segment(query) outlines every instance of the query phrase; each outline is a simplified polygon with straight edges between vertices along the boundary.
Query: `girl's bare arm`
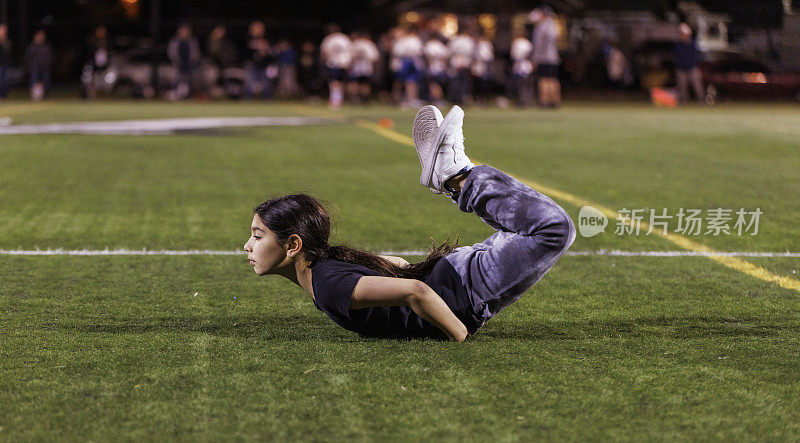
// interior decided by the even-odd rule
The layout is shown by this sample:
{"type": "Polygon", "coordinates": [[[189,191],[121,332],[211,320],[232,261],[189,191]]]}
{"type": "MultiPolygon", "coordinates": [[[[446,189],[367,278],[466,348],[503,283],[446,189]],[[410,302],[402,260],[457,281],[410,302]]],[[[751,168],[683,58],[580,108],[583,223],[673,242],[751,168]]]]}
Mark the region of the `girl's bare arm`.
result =
{"type": "Polygon", "coordinates": [[[354,289],[350,302],[350,309],[360,309],[381,306],[408,306],[421,317],[445,332],[451,341],[463,342],[468,334],[467,328],[454,314],[438,294],[422,281],[411,279],[371,276],[365,276],[360,278],[354,289]]]}

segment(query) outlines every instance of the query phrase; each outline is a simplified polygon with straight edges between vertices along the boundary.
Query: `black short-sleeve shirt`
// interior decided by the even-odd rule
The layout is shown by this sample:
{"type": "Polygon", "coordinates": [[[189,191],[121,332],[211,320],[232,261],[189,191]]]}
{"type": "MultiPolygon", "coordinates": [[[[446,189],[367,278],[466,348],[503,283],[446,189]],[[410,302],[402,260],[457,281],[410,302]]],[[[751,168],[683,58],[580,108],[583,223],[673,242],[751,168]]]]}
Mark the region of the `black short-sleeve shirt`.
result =
{"type": "MultiPolygon", "coordinates": [[[[420,317],[409,306],[376,307],[353,310],[349,308],[350,300],[357,283],[362,276],[381,276],[378,272],[360,265],[331,260],[321,260],[312,267],[312,282],[315,306],[343,328],[371,337],[412,338],[424,338],[447,339],[446,335],[436,327],[420,317]]],[[[470,333],[474,333],[483,322],[474,312],[460,277],[450,263],[445,259],[441,259],[435,266],[431,273],[424,281],[441,297],[454,313],[465,325],[470,333]]]]}

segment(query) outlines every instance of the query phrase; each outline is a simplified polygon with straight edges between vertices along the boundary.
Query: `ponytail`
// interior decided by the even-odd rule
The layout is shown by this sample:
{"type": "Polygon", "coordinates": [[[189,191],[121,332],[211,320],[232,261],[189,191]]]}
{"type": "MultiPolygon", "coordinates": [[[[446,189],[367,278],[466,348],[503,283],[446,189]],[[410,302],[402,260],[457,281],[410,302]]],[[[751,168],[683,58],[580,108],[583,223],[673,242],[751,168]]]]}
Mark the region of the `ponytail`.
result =
{"type": "Polygon", "coordinates": [[[334,246],[330,247],[327,257],[329,259],[360,265],[376,271],[385,276],[392,277],[424,280],[431,272],[440,259],[451,253],[456,248],[456,243],[448,241],[438,246],[434,244],[429,248],[427,257],[421,262],[400,266],[387,260],[376,254],[366,251],[354,249],[343,245],[334,246]]]}

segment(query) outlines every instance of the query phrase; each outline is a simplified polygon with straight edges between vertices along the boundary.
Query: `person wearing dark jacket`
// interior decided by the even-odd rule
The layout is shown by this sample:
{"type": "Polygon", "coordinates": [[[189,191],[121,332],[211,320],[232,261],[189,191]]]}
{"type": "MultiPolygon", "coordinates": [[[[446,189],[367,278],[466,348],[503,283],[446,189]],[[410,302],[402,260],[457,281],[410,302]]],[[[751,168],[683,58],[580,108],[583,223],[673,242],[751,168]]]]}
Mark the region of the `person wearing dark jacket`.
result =
{"type": "Polygon", "coordinates": [[[82,79],[84,89],[83,91],[84,97],[88,99],[93,98],[97,95],[97,91],[102,81],[101,72],[107,69],[110,61],[111,50],[106,26],[98,26],[91,37],[87,41],[88,52],[86,61],[84,65],[82,79]]]}
{"type": "Polygon", "coordinates": [[[272,93],[272,84],[270,80],[269,70],[274,61],[272,50],[268,41],[265,37],[265,25],[259,21],[253,21],[249,27],[249,39],[246,47],[248,58],[247,56],[246,68],[247,74],[245,88],[245,94],[247,98],[251,99],[256,96],[260,96],[265,99],[270,98],[272,93]]]}
{"type": "Polygon", "coordinates": [[[167,52],[169,58],[175,67],[177,72],[177,77],[176,92],[177,98],[185,98],[191,94],[195,71],[200,62],[201,55],[198,41],[192,34],[192,28],[187,24],[181,24],[178,28],[175,35],[169,42],[167,52]]]}
{"type": "Polygon", "coordinates": [[[0,99],[5,99],[7,95],[8,81],[8,71],[11,67],[12,57],[11,53],[12,49],[11,44],[8,38],[8,29],[6,24],[0,22],[0,99]]]}
{"type": "Polygon", "coordinates": [[[697,100],[701,102],[704,98],[702,83],[702,77],[699,65],[702,60],[702,56],[697,46],[696,42],[692,37],[692,30],[687,24],[683,23],[679,26],[680,39],[674,46],[676,69],[676,78],[677,82],[679,99],[681,103],[685,103],[689,101],[689,83],[691,85],[697,100]]]}
{"type": "Polygon", "coordinates": [[[206,53],[215,63],[219,68],[224,69],[236,66],[238,56],[237,49],[233,42],[227,36],[227,32],[225,26],[221,25],[217,25],[212,31],[207,41],[206,53]]]}
{"type": "Polygon", "coordinates": [[[300,47],[300,55],[298,61],[298,78],[303,94],[310,96],[314,96],[318,95],[321,88],[320,84],[323,77],[321,73],[322,69],[316,47],[314,43],[310,41],[304,41],[300,47]]]}
{"type": "Polygon", "coordinates": [[[43,98],[50,89],[51,81],[51,72],[53,60],[53,53],[52,46],[48,43],[45,31],[39,30],[34,34],[34,38],[32,42],[27,48],[24,55],[25,65],[27,67],[30,77],[30,83],[31,98],[34,100],[39,100],[43,98]]]}

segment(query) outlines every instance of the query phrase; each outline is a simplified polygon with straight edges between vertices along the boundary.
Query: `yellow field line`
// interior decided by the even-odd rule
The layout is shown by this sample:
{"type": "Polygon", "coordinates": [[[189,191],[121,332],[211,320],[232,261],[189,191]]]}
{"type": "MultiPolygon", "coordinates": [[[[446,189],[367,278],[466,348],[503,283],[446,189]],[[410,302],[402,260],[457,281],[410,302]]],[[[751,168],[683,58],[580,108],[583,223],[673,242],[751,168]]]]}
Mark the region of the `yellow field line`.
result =
{"type": "MultiPolygon", "coordinates": [[[[681,248],[692,251],[706,253],[708,258],[732,269],[762,280],[773,283],[790,290],[800,291],[800,281],[788,277],[775,274],[768,270],[741,259],[734,257],[718,255],[714,255],[717,251],[709,247],[678,234],[665,232],[662,228],[654,227],[652,231],[681,248]]],[[[520,181],[533,188],[551,197],[571,203],[578,207],[591,206],[599,210],[610,219],[619,221],[617,212],[607,207],[563,191],[522,178],[516,177],[520,181]]],[[[369,121],[357,118],[354,123],[356,126],[370,130],[384,137],[402,144],[414,147],[412,138],[369,121]]],[[[640,229],[650,230],[650,225],[641,220],[639,224],[640,229]]],[[[629,225],[633,226],[634,220],[625,220],[629,225]]]]}
{"type": "Polygon", "coordinates": [[[362,119],[357,119],[353,122],[356,126],[373,131],[384,137],[402,144],[414,147],[412,138],[372,122],[362,119]]]}

